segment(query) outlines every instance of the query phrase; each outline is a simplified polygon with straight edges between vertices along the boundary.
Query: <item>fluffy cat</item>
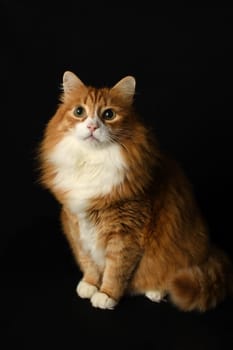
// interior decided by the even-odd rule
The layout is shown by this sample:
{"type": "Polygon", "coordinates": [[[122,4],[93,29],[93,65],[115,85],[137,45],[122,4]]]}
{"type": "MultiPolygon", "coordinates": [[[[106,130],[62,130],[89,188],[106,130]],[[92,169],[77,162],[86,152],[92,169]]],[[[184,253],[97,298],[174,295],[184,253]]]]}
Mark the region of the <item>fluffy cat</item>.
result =
{"type": "Polygon", "coordinates": [[[168,158],[160,149],[157,142],[140,120],[134,108],[135,78],[128,75],[112,87],[97,88],[85,85],[74,73],[66,71],[63,76],[63,90],[60,103],[54,116],[49,120],[39,147],[39,156],[41,172],[41,184],[53,194],[61,205],[61,220],[64,231],[78,265],[83,273],[83,277],[77,287],[77,293],[82,298],[89,298],[92,306],[104,309],[113,309],[124,295],[129,294],[136,295],[143,294],[155,303],[161,301],[165,296],[181,310],[186,311],[196,310],[205,311],[216,306],[220,302],[233,290],[232,273],[232,265],[226,254],[210,242],[208,230],[196,203],[191,185],[176,162],[168,158]]]}

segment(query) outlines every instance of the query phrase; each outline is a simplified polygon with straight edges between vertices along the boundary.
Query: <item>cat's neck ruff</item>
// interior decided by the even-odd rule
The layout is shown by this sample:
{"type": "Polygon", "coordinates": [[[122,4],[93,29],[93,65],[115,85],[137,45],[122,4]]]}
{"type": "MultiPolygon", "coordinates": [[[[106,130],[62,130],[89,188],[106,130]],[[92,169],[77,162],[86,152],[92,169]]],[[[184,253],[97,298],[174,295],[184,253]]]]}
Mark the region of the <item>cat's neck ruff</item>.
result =
{"type": "Polygon", "coordinates": [[[127,166],[121,151],[120,145],[112,142],[101,147],[96,147],[85,146],[85,142],[78,142],[76,138],[71,135],[67,135],[59,142],[51,152],[49,156],[49,160],[55,168],[56,174],[53,180],[53,185],[55,189],[62,191],[66,194],[66,203],[71,211],[76,214],[86,209],[93,198],[104,196],[110,193],[114,187],[123,182],[127,166]]]}

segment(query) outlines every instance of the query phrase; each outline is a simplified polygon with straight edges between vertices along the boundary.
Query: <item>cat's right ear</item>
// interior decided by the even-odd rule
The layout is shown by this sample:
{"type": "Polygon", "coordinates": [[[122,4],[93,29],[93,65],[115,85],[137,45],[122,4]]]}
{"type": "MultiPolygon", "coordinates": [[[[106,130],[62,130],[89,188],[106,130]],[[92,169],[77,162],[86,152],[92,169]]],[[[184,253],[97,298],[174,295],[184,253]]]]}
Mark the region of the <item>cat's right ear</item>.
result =
{"type": "Polygon", "coordinates": [[[64,94],[68,94],[77,89],[81,87],[85,87],[84,83],[73,73],[70,71],[65,71],[63,75],[63,88],[64,94]]]}

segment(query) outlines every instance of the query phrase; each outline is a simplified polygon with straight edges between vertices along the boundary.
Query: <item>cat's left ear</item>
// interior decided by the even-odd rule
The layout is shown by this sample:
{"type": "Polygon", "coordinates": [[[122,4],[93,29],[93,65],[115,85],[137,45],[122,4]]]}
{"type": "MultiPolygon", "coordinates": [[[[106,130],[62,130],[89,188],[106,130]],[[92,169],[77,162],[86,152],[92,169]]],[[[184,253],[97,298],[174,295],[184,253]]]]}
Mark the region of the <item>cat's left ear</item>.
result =
{"type": "Polygon", "coordinates": [[[135,92],[136,82],[135,78],[132,76],[127,76],[123,78],[120,81],[114,85],[111,90],[125,97],[128,101],[128,102],[132,103],[135,92]]]}
{"type": "Polygon", "coordinates": [[[63,89],[65,94],[68,93],[69,93],[76,89],[81,87],[85,87],[84,83],[73,73],[70,71],[66,71],[63,75],[63,89]]]}

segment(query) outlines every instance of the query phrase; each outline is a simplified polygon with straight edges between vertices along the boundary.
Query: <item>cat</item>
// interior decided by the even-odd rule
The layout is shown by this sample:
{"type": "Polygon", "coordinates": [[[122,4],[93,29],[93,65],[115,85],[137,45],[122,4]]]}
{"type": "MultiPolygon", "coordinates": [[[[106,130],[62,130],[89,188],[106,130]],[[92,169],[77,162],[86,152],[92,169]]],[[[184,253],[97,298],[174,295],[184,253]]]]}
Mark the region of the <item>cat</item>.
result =
{"type": "Polygon", "coordinates": [[[179,163],[161,150],[155,136],[144,124],[134,105],[136,81],[133,76],[126,76],[111,87],[95,87],[84,84],[76,74],[66,70],[63,75],[62,90],[59,104],[55,113],[45,126],[44,133],[40,141],[38,154],[39,160],[41,186],[51,192],[61,206],[61,225],[69,244],[74,258],[83,275],[76,288],[79,297],[89,299],[93,307],[112,310],[125,295],[144,295],[152,301],[157,302],[166,299],[181,311],[193,311],[204,312],[214,307],[233,291],[233,277],[231,260],[226,253],[214,245],[210,238],[209,230],[197,203],[192,186],[179,163]]]}

